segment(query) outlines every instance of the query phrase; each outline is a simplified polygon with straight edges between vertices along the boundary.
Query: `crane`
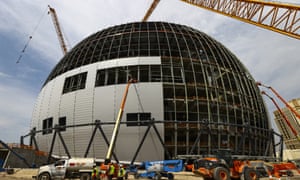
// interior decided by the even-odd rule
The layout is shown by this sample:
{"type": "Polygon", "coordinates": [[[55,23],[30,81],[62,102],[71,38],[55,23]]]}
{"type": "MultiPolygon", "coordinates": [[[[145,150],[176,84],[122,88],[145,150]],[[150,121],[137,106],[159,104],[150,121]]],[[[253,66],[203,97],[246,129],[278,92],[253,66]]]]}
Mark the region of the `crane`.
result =
{"type": "MultiPolygon", "coordinates": [[[[183,2],[202,8],[236,19],[251,24],[292,37],[300,40],[300,5],[296,4],[284,3],[272,1],[260,0],[180,0],[183,2]]],[[[160,0],[154,0],[143,19],[143,21],[147,21],[150,16],[160,0]]]]}
{"type": "Polygon", "coordinates": [[[300,119],[300,114],[292,107],[285,101],[275,89],[270,86],[265,85],[260,82],[256,82],[257,86],[261,86],[271,90],[286,106],[298,119],[299,121],[300,119]]]}
{"type": "Polygon", "coordinates": [[[50,7],[50,4],[49,6],[48,4],[49,10],[48,14],[52,14],[51,15],[55,28],[59,41],[60,45],[64,55],[66,54],[68,50],[67,49],[66,43],[65,43],[64,39],[60,26],[56,12],[54,8],[50,7]]]}
{"type": "Polygon", "coordinates": [[[118,115],[116,121],[113,131],[111,140],[109,145],[104,164],[106,164],[110,163],[112,154],[117,138],[120,126],[121,118],[122,120],[123,113],[125,106],[125,104],[127,97],[130,85],[133,83],[136,83],[137,81],[133,79],[129,79],[129,81],[127,83],[123,97],[123,99],[122,99],[118,115]]]}
{"type": "Polygon", "coordinates": [[[149,9],[147,11],[143,19],[141,20],[144,22],[148,20],[148,19],[151,15],[154,10],[160,1],[161,0],[154,0],[151,5],[149,9]]]}
{"type": "Polygon", "coordinates": [[[293,127],[289,121],[287,117],[282,111],[279,106],[274,99],[275,98],[273,98],[264,91],[261,92],[261,93],[269,98],[273,103],[276,107],[280,114],[287,124],[291,130],[292,132],[299,141],[300,141],[300,137],[297,132],[293,127]]]}

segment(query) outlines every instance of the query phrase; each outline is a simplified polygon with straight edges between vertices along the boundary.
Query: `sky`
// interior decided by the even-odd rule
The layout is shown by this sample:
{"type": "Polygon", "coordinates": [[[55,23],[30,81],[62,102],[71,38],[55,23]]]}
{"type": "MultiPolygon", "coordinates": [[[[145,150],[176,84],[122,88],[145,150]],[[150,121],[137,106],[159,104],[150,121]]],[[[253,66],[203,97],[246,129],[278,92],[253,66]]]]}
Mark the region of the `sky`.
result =
{"type": "MultiPolygon", "coordinates": [[[[31,118],[36,99],[44,82],[51,71],[63,56],[51,17],[48,13],[48,4],[55,9],[69,50],[86,37],[105,28],[126,23],[140,21],[151,4],[153,0],[58,0],[11,0],[7,1],[0,1],[0,140],[9,143],[20,143],[20,137],[30,132],[31,118]]],[[[165,21],[189,26],[204,32],[223,44],[235,54],[246,67],[255,79],[276,89],[284,99],[289,100],[300,97],[299,91],[300,63],[300,40],[283,35],[218,14],[185,3],[178,0],[163,0],[158,5],[148,21],[165,21]]],[[[274,130],[278,132],[273,121],[273,111],[277,109],[268,98],[264,98],[274,130]]],[[[294,3],[298,0],[284,0],[284,2],[294,3]]],[[[285,105],[278,101],[282,108],[285,105]]],[[[272,93],[266,90],[270,95],[272,93]]]]}

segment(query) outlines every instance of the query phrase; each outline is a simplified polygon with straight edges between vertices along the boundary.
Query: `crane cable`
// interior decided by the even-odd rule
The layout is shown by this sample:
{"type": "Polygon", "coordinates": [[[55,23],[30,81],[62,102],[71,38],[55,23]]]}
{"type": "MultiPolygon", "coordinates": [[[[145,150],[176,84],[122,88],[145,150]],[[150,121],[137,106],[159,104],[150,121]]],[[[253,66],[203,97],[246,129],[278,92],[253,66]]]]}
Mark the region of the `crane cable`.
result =
{"type": "Polygon", "coordinates": [[[20,63],[21,58],[22,60],[23,55],[29,44],[32,39],[33,36],[36,31],[41,23],[41,22],[44,17],[46,13],[45,12],[47,12],[48,7],[47,7],[44,13],[42,15],[37,24],[33,30],[30,36],[21,52],[21,53],[18,58],[16,62],[16,64],[20,63]]]}
{"type": "Polygon", "coordinates": [[[144,109],[142,104],[141,101],[140,96],[138,92],[137,88],[135,84],[133,84],[136,92],[139,104],[141,108],[141,110],[144,114],[144,109]]]}

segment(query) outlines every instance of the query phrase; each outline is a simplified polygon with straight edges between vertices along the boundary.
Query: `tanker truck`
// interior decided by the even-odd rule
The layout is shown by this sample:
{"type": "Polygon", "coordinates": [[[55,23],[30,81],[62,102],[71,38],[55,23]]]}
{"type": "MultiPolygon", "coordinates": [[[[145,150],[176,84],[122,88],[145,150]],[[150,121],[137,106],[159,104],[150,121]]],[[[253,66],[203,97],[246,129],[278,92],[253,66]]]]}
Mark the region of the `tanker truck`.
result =
{"type": "Polygon", "coordinates": [[[89,177],[92,172],[93,168],[97,165],[95,159],[93,158],[71,158],[69,159],[65,159],[59,160],[52,164],[46,165],[40,167],[36,176],[33,176],[34,179],[41,180],[61,179],[65,179],[67,178],[71,179],[73,178],[88,179],[84,177],[89,177]]]}

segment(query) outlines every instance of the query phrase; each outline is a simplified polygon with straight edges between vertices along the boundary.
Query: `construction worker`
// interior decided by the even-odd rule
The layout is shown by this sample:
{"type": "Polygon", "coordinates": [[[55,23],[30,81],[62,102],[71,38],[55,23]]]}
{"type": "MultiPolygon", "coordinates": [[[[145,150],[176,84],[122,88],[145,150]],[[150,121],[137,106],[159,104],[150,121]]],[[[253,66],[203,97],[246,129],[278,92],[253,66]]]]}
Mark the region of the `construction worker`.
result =
{"type": "Polygon", "coordinates": [[[112,180],[113,177],[115,172],[115,167],[112,162],[110,165],[109,163],[108,174],[108,180],[112,180]]]}
{"type": "MultiPolygon", "coordinates": [[[[126,174],[126,172],[123,166],[121,165],[119,165],[118,178],[118,180],[123,180],[123,179],[126,174]]],[[[126,179],[126,178],[125,177],[125,179],[126,179]]]]}
{"type": "Polygon", "coordinates": [[[93,170],[91,176],[91,180],[98,180],[99,178],[99,171],[97,167],[95,166],[93,166],[93,170]]]}

